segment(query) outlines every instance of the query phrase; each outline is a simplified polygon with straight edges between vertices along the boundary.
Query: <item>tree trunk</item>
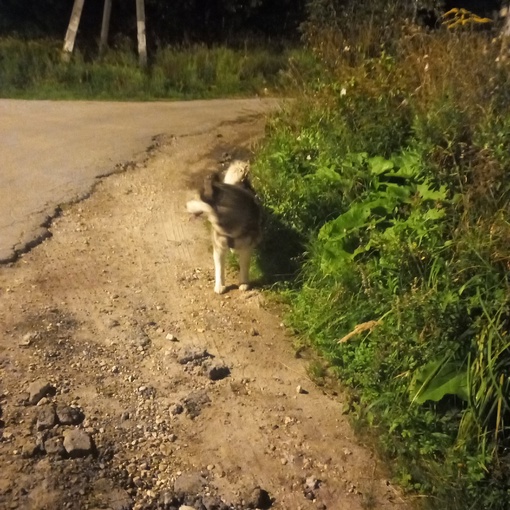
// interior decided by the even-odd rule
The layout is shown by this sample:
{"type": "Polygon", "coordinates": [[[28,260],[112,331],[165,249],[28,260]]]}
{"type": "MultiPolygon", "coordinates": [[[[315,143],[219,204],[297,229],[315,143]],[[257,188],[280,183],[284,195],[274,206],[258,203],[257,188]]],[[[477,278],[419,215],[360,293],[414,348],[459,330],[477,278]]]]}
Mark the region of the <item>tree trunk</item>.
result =
{"type": "Polygon", "coordinates": [[[500,15],[504,17],[504,23],[500,34],[501,42],[501,46],[499,58],[500,62],[504,61],[509,57],[510,41],[510,3],[508,3],[500,10],[500,15]]]}
{"type": "Polygon", "coordinates": [[[62,56],[62,58],[66,63],[70,60],[73,50],[81,16],[84,3],[85,0],[74,0],[73,8],[70,20],[66,34],[65,39],[62,56]]]}
{"type": "Polygon", "coordinates": [[[508,3],[503,10],[505,18],[505,22],[503,30],[503,34],[508,37],[510,37],[510,3],[508,3]]]}
{"type": "Polygon", "coordinates": [[[99,53],[102,54],[108,45],[108,39],[110,19],[112,3],[112,0],[104,0],[104,5],[102,22],[100,40],[99,49],[99,53]]]}
{"type": "Polygon", "coordinates": [[[138,51],[139,55],[139,63],[141,67],[145,68],[147,65],[146,33],[145,18],[144,0],[136,0],[137,24],[138,51]]]}
{"type": "Polygon", "coordinates": [[[414,0],[413,3],[413,10],[412,21],[413,23],[417,23],[418,5],[418,0],[414,0]]]}

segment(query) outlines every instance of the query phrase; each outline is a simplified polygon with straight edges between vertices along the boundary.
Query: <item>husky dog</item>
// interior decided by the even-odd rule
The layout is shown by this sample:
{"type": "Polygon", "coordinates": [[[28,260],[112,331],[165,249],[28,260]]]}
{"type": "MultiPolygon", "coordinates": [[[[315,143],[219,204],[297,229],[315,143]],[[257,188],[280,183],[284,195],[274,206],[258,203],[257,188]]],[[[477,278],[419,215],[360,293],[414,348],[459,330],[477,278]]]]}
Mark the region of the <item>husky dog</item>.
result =
{"type": "Polygon", "coordinates": [[[192,200],[186,203],[188,212],[198,215],[205,213],[212,227],[213,255],[215,270],[215,282],[214,291],[219,294],[225,293],[225,258],[229,249],[237,253],[239,257],[240,275],[240,290],[249,290],[249,271],[251,255],[254,249],[261,239],[261,210],[258,200],[248,179],[249,163],[242,161],[233,161],[222,180],[219,173],[213,173],[205,179],[203,188],[200,193],[200,200],[192,200]]]}

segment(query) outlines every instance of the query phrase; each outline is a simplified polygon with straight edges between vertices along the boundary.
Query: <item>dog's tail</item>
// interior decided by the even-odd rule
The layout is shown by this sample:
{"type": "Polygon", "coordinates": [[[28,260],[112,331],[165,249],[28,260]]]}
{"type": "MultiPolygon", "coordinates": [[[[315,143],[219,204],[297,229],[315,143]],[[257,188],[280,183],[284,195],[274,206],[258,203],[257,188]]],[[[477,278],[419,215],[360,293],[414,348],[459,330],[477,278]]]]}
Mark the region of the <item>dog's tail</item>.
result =
{"type": "Polygon", "coordinates": [[[197,215],[199,215],[203,213],[207,214],[210,219],[214,215],[214,211],[212,206],[201,200],[191,200],[187,202],[186,207],[188,212],[197,215]]]}
{"type": "Polygon", "coordinates": [[[248,176],[250,169],[249,162],[236,160],[231,163],[224,176],[223,181],[224,183],[232,185],[241,184],[248,182],[248,176]]]}

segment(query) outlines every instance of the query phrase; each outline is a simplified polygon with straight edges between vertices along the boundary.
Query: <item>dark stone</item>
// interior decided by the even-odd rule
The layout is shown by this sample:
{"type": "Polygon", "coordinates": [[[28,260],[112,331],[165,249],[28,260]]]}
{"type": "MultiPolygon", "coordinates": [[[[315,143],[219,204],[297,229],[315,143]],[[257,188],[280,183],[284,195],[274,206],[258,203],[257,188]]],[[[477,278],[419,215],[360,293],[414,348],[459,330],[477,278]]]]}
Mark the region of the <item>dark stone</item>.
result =
{"type": "Polygon", "coordinates": [[[70,457],[80,457],[88,455],[93,452],[94,447],[91,436],[79,428],[64,431],[64,441],[63,443],[65,450],[70,457]]]}
{"type": "Polygon", "coordinates": [[[39,431],[52,428],[57,422],[57,417],[54,408],[50,406],[46,407],[43,407],[39,413],[37,417],[36,428],[39,431]]]}
{"type": "Polygon", "coordinates": [[[250,493],[248,493],[244,499],[245,508],[252,509],[256,509],[265,510],[271,508],[273,502],[270,497],[268,492],[263,489],[259,487],[255,487],[250,493]]]}
{"type": "Polygon", "coordinates": [[[138,390],[139,393],[143,398],[148,399],[152,399],[156,397],[156,390],[154,387],[150,386],[141,386],[138,390]]]}
{"type": "Polygon", "coordinates": [[[316,499],[315,493],[311,490],[307,489],[304,493],[305,498],[311,501],[312,501],[315,499],[316,499]]]}
{"type": "Polygon", "coordinates": [[[60,424],[65,425],[77,425],[81,423],[84,419],[84,414],[79,409],[67,406],[57,410],[57,417],[60,424]]]}
{"type": "Polygon", "coordinates": [[[229,510],[229,507],[218,497],[210,496],[206,496],[202,498],[202,504],[205,508],[205,510],[229,510]]]}
{"type": "Polygon", "coordinates": [[[31,439],[25,442],[22,446],[22,458],[31,458],[44,453],[42,445],[38,442],[31,439]]]}
{"type": "Polygon", "coordinates": [[[62,437],[52,437],[44,441],[44,449],[47,454],[51,455],[55,455],[64,456],[65,454],[65,449],[63,445],[62,437]]]}
{"type": "Polygon", "coordinates": [[[192,347],[186,347],[181,353],[178,358],[178,362],[184,365],[193,362],[196,364],[200,364],[207,358],[211,357],[209,353],[205,349],[198,347],[190,346],[192,347]]]}
{"type": "Polygon", "coordinates": [[[110,501],[109,502],[109,508],[112,510],[132,510],[133,505],[133,501],[127,492],[121,489],[115,489],[110,492],[108,496],[110,501]]]}
{"type": "Polygon", "coordinates": [[[210,380],[215,381],[223,379],[230,375],[230,371],[229,367],[224,364],[220,363],[214,363],[205,365],[205,371],[210,380]]]}
{"type": "Polygon", "coordinates": [[[305,488],[310,490],[314,490],[319,488],[321,483],[321,481],[315,477],[311,476],[306,478],[305,483],[305,488]]]}
{"type": "Polygon", "coordinates": [[[107,327],[112,328],[116,327],[120,325],[119,321],[117,319],[109,318],[106,323],[107,325],[107,327]]]}
{"type": "Polygon", "coordinates": [[[175,404],[171,409],[171,413],[172,415],[176,415],[180,414],[184,411],[184,407],[180,404],[175,404]]]}
{"type": "Polygon", "coordinates": [[[141,332],[136,336],[132,339],[132,345],[136,347],[140,347],[143,349],[147,348],[151,345],[151,341],[150,339],[145,333],[141,332]]]}
{"type": "Polygon", "coordinates": [[[190,473],[184,473],[177,477],[174,483],[174,492],[181,497],[189,495],[196,495],[200,493],[207,483],[206,479],[198,472],[194,472],[190,473]]]}
{"type": "Polygon", "coordinates": [[[42,398],[48,395],[55,395],[55,388],[51,387],[53,386],[45,380],[41,379],[31,383],[27,389],[28,395],[29,393],[28,402],[29,404],[34,405],[38,403],[42,398]]]}
{"type": "Polygon", "coordinates": [[[200,495],[193,495],[189,494],[184,497],[183,504],[184,505],[180,507],[180,510],[191,508],[194,510],[205,510],[205,508],[202,504],[202,499],[200,495]]]}
{"type": "Polygon", "coordinates": [[[200,413],[204,405],[205,405],[211,402],[206,392],[202,390],[200,390],[190,394],[184,399],[183,404],[188,414],[192,419],[197,417],[200,413]]]}
{"type": "Polygon", "coordinates": [[[179,498],[172,490],[167,490],[159,494],[158,508],[161,508],[165,510],[171,510],[178,509],[182,501],[182,498],[179,498]]]}

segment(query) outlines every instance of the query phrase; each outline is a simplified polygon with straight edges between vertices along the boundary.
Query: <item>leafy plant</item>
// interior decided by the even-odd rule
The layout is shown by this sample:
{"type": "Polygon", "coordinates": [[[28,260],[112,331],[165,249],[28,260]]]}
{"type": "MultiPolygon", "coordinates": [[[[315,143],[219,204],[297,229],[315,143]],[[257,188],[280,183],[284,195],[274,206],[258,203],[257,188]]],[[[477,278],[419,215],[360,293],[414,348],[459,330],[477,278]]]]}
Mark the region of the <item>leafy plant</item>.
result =
{"type": "Polygon", "coordinates": [[[464,364],[450,360],[450,356],[442,359],[433,361],[415,371],[409,389],[412,402],[423,404],[428,401],[438,402],[448,395],[455,395],[464,400],[468,400],[469,396],[468,385],[468,373],[467,368],[464,364]]]}

